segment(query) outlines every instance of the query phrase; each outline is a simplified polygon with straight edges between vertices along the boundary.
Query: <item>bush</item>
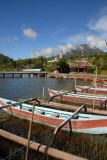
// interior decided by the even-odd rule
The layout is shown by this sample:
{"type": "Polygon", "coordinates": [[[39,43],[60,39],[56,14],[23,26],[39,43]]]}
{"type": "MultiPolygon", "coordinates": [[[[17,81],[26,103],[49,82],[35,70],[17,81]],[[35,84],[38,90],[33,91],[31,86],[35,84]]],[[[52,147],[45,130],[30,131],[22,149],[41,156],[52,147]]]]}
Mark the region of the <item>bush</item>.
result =
{"type": "Polygon", "coordinates": [[[95,67],[89,67],[88,70],[90,73],[94,73],[96,69],[95,67]]]}
{"type": "Polygon", "coordinates": [[[57,65],[61,68],[61,72],[64,73],[69,73],[70,69],[69,65],[68,64],[66,61],[66,59],[60,59],[57,63],[57,65]]]}
{"type": "Polygon", "coordinates": [[[45,68],[46,72],[53,72],[54,71],[54,67],[52,66],[48,66],[45,68]]]}

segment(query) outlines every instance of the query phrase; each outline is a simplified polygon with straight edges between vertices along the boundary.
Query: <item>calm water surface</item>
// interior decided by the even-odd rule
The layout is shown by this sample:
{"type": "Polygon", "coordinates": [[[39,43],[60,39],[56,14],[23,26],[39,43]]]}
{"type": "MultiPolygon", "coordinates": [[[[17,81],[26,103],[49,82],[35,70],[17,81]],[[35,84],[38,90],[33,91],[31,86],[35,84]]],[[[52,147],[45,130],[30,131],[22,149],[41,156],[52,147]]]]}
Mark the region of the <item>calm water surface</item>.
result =
{"type": "MultiPolygon", "coordinates": [[[[45,95],[48,96],[48,88],[53,89],[65,89],[67,90],[74,89],[74,79],[61,79],[55,78],[35,77],[29,78],[31,77],[28,77],[24,78],[0,78],[0,97],[6,98],[12,100],[18,100],[19,98],[23,98],[25,99],[36,96],[41,95],[42,95],[43,87],[44,85],[45,91],[45,95]]],[[[77,84],[82,85],[87,83],[89,85],[92,83],[88,81],[89,82],[79,81],[81,80],[77,81],[77,84]]]]}

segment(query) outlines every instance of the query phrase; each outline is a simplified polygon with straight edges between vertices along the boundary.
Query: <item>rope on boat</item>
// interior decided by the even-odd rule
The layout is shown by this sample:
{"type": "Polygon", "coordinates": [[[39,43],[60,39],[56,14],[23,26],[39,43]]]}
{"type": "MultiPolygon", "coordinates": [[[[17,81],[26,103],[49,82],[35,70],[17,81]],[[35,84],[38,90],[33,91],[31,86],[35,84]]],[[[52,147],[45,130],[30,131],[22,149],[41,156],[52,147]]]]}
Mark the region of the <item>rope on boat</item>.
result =
{"type": "MultiPolygon", "coordinates": [[[[23,146],[14,152],[9,155],[3,159],[1,160],[6,160],[15,154],[22,149],[28,146],[27,145],[27,144],[23,146]]],[[[35,141],[33,141],[29,144],[33,144],[32,143],[40,141],[48,138],[49,137],[53,136],[53,133],[49,135],[39,139],[35,141]]]]}

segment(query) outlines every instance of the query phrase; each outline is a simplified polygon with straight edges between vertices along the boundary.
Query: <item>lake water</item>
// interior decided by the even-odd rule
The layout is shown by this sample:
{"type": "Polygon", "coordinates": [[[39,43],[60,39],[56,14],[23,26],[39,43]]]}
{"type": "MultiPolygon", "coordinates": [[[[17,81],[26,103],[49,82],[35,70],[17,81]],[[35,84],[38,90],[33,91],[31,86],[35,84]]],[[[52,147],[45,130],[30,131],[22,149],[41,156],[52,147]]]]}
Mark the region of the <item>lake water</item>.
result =
{"type": "MultiPolygon", "coordinates": [[[[36,77],[28,77],[24,78],[0,78],[0,97],[2,97],[13,100],[17,100],[20,98],[28,99],[26,98],[34,97],[40,95],[42,96],[43,86],[45,87],[45,94],[48,98],[49,97],[48,90],[48,88],[53,89],[59,89],[57,90],[63,89],[67,90],[74,89],[75,84],[75,80],[73,79],[60,79],[56,78],[36,77]]],[[[72,133],[72,135],[70,139],[69,132],[61,131],[57,134],[57,135],[54,143],[52,147],[72,154],[86,158],[86,159],[95,160],[101,159],[106,160],[107,158],[107,135],[92,135],[84,134],[72,133]]],[[[12,116],[7,115],[6,113],[0,112],[0,129],[6,130],[7,131],[25,138],[27,138],[29,125],[29,121],[12,116]]],[[[54,129],[48,126],[37,123],[33,123],[31,139],[35,141],[53,133],[54,129]]],[[[19,149],[21,146],[5,139],[1,137],[0,138],[0,155],[3,159],[4,158],[19,149]]],[[[11,157],[14,160],[25,159],[26,147],[11,157]]],[[[29,153],[30,160],[44,159],[43,158],[44,155],[34,151],[34,152],[30,150],[29,153]]],[[[77,85],[91,85],[91,81],[84,82],[83,80],[77,80],[77,85]]],[[[47,146],[50,140],[46,139],[45,141],[40,141],[40,143],[47,146]]],[[[55,159],[51,157],[46,158],[47,157],[44,158],[50,160],[55,159]]]]}
{"type": "MultiPolygon", "coordinates": [[[[48,92],[48,88],[53,89],[58,89],[56,90],[63,89],[67,90],[74,89],[75,83],[74,79],[64,79],[54,78],[38,77],[34,76],[36,77],[17,78],[0,78],[0,97],[6,98],[12,100],[18,100],[19,98],[28,99],[28,98],[37,96],[42,95],[43,91],[43,86],[45,90],[45,96],[49,97],[48,92]]],[[[81,80],[78,80],[77,83],[79,85],[85,85],[83,84],[91,85],[91,81],[85,82],[81,80]]]]}

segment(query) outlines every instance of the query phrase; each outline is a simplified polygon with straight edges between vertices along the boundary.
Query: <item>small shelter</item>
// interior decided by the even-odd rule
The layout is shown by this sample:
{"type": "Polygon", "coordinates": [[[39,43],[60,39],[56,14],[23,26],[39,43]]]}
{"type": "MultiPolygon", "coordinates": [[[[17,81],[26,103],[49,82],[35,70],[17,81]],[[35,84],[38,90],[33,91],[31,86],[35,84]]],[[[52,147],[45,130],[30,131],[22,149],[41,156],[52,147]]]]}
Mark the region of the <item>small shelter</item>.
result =
{"type": "Polygon", "coordinates": [[[84,72],[84,73],[88,72],[88,68],[91,67],[93,67],[93,65],[87,62],[81,62],[83,63],[79,63],[77,66],[78,74],[80,72],[84,72]]]}
{"type": "Polygon", "coordinates": [[[93,67],[93,65],[87,62],[72,62],[74,63],[70,62],[69,64],[70,68],[75,67],[76,68],[75,71],[79,73],[80,72],[84,72],[84,73],[88,72],[88,68],[91,67],[93,67]]]}

